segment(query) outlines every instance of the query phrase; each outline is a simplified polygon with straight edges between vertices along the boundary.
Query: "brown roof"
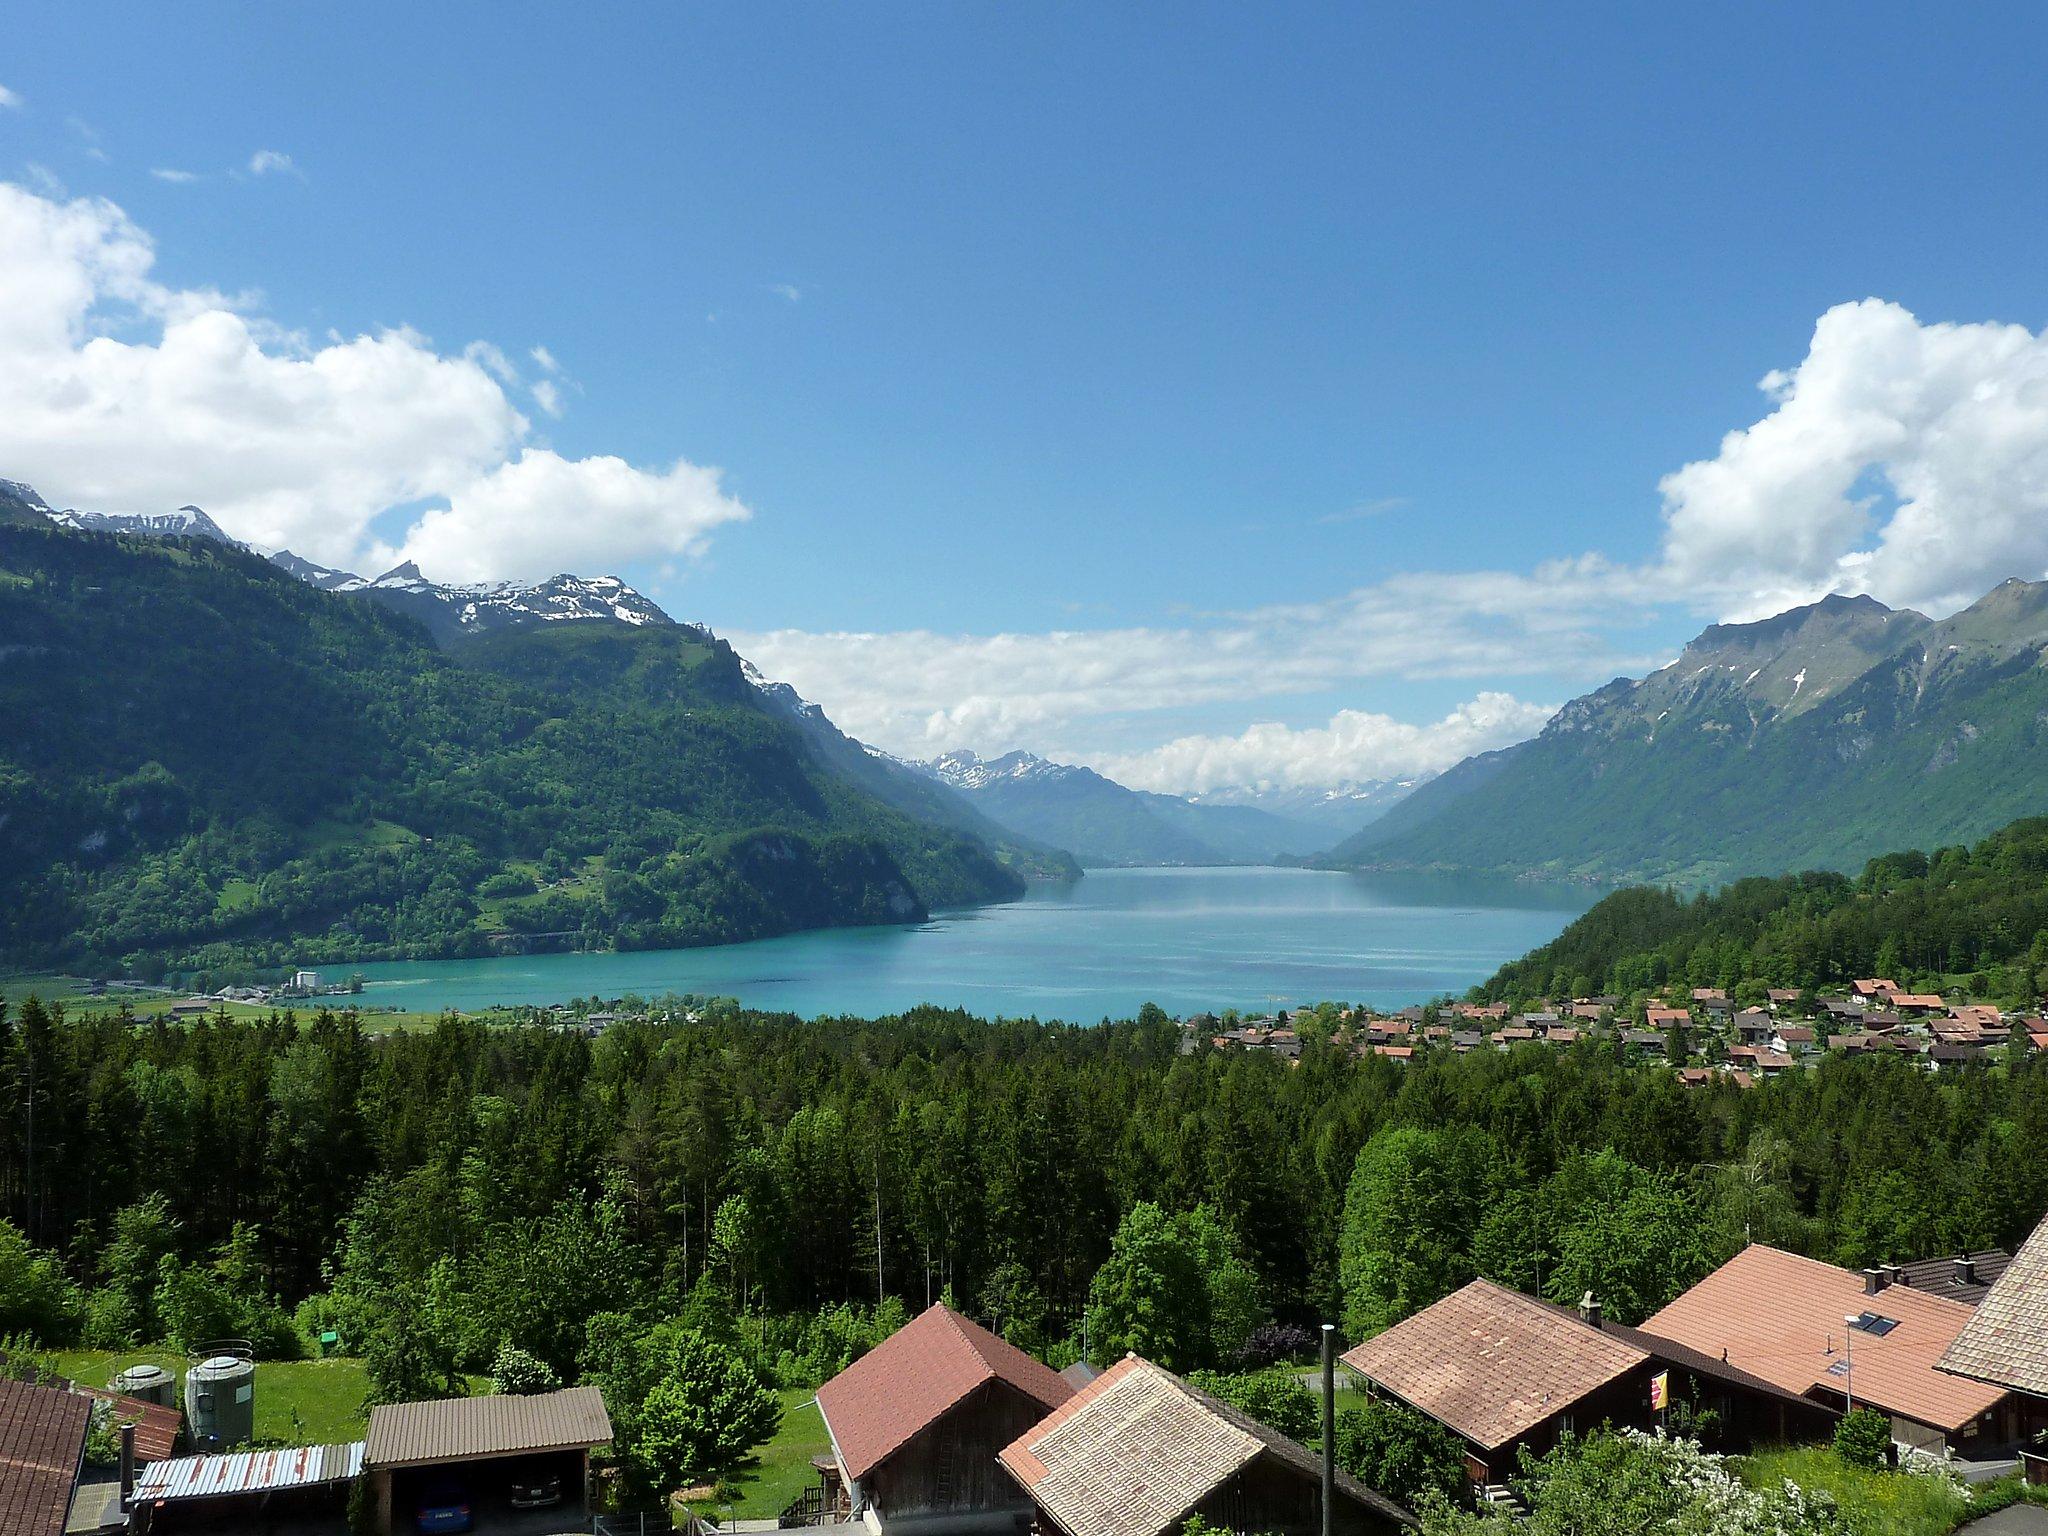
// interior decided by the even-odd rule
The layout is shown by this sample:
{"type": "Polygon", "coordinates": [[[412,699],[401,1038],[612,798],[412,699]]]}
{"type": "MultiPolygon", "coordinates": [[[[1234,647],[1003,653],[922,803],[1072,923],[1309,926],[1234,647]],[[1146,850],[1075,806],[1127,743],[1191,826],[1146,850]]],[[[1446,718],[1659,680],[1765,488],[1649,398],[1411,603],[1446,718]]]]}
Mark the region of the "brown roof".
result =
{"type": "Polygon", "coordinates": [[[0,1530],[11,1536],[61,1536],[84,1449],[91,1408],[89,1399],[60,1388],[0,1379],[0,1530]]]}
{"type": "Polygon", "coordinates": [[[496,1395],[383,1405],[371,1408],[363,1464],[373,1468],[483,1459],[541,1451],[585,1448],[609,1442],[613,1431],[599,1390],[588,1386],[532,1395],[496,1395]]]}
{"type": "Polygon", "coordinates": [[[940,1303],[930,1308],[820,1388],[817,1400],[846,1478],[858,1481],[983,1385],[999,1380],[1050,1410],[1071,1398],[1074,1388],[1043,1363],[940,1303]]]}
{"type": "Polygon", "coordinates": [[[1939,1361],[1940,1370],[2033,1394],[2048,1395],[2048,1219],[2044,1219],[1997,1279],[1939,1361]]]}
{"type": "Polygon", "coordinates": [[[177,1408],[123,1395],[108,1390],[72,1383],[72,1390],[110,1405],[111,1421],[117,1432],[120,1425],[131,1422],[135,1427],[135,1453],[138,1464],[147,1464],[173,1456],[183,1424],[183,1415],[177,1408]]]}
{"type": "Polygon", "coordinates": [[[1939,1374],[1933,1367],[1974,1313],[1966,1304],[1896,1286],[1867,1296],[1861,1274],[1754,1243],[1646,1321],[1641,1331],[1717,1357],[1788,1391],[1807,1396],[1817,1389],[1836,1396],[1851,1388],[1855,1400],[1943,1430],[1957,1429],[1991,1408],[2004,1394],[1939,1374]],[[1883,1335],[1847,1330],[1844,1319],[1870,1311],[1897,1322],[1883,1335]]]}
{"type": "Polygon", "coordinates": [[[1908,1285],[1913,1289],[1975,1305],[1982,1300],[1992,1286],[2011,1264],[2013,1257],[2001,1248],[1911,1262],[1896,1266],[1898,1274],[1892,1283],[1908,1285]]]}
{"type": "MultiPolygon", "coordinates": [[[[1001,1463],[1059,1529],[1071,1536],[1157,1536],[1179,1529],[1186,1517],[1228,1479],[1265,1456],[1306,1477],[1319,1477],[1321,1461],[1297,1443],[1144,1359],[1130,1354],[1001,1452],[1001,1463]]],[[[1414,1524],[1408,1512],[1339,1469],[1336,1482],[1343,1496],[1397,1526],[1414,1524]]]]}
{"type": "Polygon", "coordinates": [[[1606,1332],[1585,1326],[1576,1316],[1484,1280],[1476,1280],[1347,1353],[1343,1360],[1365,1378],[1488,1451],[1506,1444],[1647,1360],[1647,1352],[1606,1332]]]}

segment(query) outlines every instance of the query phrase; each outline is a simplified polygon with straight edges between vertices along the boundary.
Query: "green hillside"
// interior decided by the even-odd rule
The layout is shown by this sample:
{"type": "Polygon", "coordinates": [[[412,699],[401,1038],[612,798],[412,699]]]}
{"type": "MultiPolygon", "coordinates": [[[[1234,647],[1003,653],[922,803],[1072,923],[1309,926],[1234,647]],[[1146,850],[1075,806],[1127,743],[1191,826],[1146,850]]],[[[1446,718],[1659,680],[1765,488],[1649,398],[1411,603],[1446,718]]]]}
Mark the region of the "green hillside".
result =
{"type": "Polygon", "coordinates": [[[2048,585],[2011,582],[1939,625],[1862,599],[1833,599],[1759,624],[1709,629],[1671,666],[1640,682],[1621,680],[1566,706],[1536,739],[1457,766],[1325,857],[1335,865],[1514,871],[1602,881],[1652,879],[1702,887],[1740,876],[1802,868],[1852,869],[1890,848],[1969,841],[2018,818],[2048,811],[2048,585]]]}
{"type": "Polygon", "coordinates": [[[13,728],[0,744],[0,957],[19,964],[262,963],[488,951],[503,944],[647,947],[720,942],[827,924],[918,920],[933,906],[1014,897],[1022,884],[975,836],[907,816],[823,767],[792,728],[759,705],[729,647],[687,626],[544,625],[479,638],[458,657],[439,651],[421,628],[363,601],[319,592],[247,552],[196,540],[146,541],[5,526],[0,534],[0,701],[13,728]]]}
{"type": "Polygon", "coordinates": [[[1972,846],[1894,853],[1871,860],[1856,878],[1828,871],[1742,880],[1714,893],[1687,899],[1668,889],[1636,887],[1612,893],[1568,926],[1556,940],[1503,967],[1477,994],[1490,1000],[1634,993],[1670,986],[1817,988],[1875,975],[1897,980],[1967,978],[1969,990],[2032,1008],[2048,975],[2048,818],[2015,823],[1972,846]]]}

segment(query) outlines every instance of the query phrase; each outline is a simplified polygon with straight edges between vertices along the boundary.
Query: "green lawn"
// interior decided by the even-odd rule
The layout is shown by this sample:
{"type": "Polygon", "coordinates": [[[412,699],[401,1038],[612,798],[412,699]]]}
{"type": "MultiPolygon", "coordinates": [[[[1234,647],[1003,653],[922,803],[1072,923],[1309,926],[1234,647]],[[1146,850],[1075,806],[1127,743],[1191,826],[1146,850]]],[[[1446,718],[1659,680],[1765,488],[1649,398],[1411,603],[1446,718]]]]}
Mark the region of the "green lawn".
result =
{"type": "MultiPolygon", "coordinates": [[[[344,1442],[360,1438],[365,1431],[367,1379],[362,1363],[351,1358],[298,1362],[258,1362],[255,1372],[256,1437],[305,1444],[344,1442]]],[[[106,1386],[120,1369],[147,1361],[181,1377],[187,1363],[183,1356],[158,1347],[131,1351],[63,1351],[50,1356],[56,1371],[90,1385],[106,1386]]]]}
{"type": "Polygon", "coordinates": [[[804,1489],[818,1481],[810,1462],[813,1456],[830,1452],[830,1444],[812,1389],[782,1389],[777,1394],[783,1406],[783,1420],[776,1434],[753,1455],[745,1471],[736,1479],[742,1493],[732,1509],[741,1518],[772,1518],[804,1489]]]}
{"type": "MultiPolygon", "coordinates": [[[[362,1362],[354,1357],[311,1361],[258,1361],[255,1371],[256,1438],[296,1444],[342,1443],[362,1438],[366,1428],[367,1376],[362,1362]]],[[[107,1386],[121,1369],[140,1363],[152,1363],[178,1376],[181,1390],[186,1357],[158,1345],[129,1351],[56,1351],[44,1356],[58,1372],[88,1385],[107,1386]]],[[[488,1377],[470,1377],[466,1383],[472,1395],[490,1391],[488,1377]]]]}
{"type": "Polygon", "coordinates": [[[1835,1498],[1855,1536],[1947,1536],[1973,1518],[2014,1501],[2020,1490],[2016,1480],[1979,1486],[1970,1493],[1958,1495],[1948,1479],[1893,1471],[1866,1471],[1847,1466],[1826,1446],[1764,1452],[1743,1459],[1737,1464],[1744,1481],[1754,1488],[1776,1488],[1788,1480],[1809,1491],[1825,1491],[1835,1498]]]}

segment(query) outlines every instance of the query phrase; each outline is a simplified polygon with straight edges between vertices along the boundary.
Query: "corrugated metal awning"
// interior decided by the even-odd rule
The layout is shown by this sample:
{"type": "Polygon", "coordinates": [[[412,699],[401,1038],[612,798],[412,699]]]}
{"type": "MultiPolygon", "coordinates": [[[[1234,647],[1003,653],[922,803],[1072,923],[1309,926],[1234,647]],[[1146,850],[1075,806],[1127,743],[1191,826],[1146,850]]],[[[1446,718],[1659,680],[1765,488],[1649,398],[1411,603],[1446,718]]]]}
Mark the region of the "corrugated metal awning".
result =
{"type": "Polygon", "coordinates": [[[153,1463],[137,1475],[135,1498],[141,1502],[162,1502],[259,1494],[284,1489],[347,1482],[358,1476],[363,1466],[364,1442],[225,1454],[182,1457],[153,1463]]]}
{"type": "Polygon", "coordinates": [[[586,1386],[533,1395],[499,1395],[382,1405],[372,1408],[368,1429],[366,1462],[375,1469],[593,1447],[610,1441],[612,1430],[599,1389],[586,1386]]]}

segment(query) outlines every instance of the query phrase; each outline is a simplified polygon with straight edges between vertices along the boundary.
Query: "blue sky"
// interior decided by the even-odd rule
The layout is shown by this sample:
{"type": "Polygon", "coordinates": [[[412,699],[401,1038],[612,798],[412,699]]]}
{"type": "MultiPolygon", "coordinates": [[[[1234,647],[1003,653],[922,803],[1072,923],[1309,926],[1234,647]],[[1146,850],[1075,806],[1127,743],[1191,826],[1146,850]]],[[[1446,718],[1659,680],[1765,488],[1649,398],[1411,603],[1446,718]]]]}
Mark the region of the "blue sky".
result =
{"type": "MultiPolygon", "coordinates": [[[[221,504],[233,532],[326,541],[327,556],[411,553],[462,576],[547,574],[558,563],[618,569],[895,751],[1034,745],[1172,788],[1411,771],[1534,728],[1543,706],[1670,653],[1702,624],[1842,588],[1941,607],[2006,574],[2043,575],[2034,424],[1999,421],[1990,486],[1939,473],[1956,406],[1989,385],[2027,401],[2043,314],[2039,15],[2019,8],[1512,6],[181,6],[26,6],[0,57],[0,175],[45,210],[105,199],[94,240],[147,246],[154,298],[101,288],[73,329],[145,348],[210,290],[269,357],[298,357],[391,326],[418,333],[402,364],[466,446],[452,467],[394,428],[379,475],[293,469],[286,435],[254,472],[166,442],[121,472],[47,410],[0,438],[0,473],[36,479],[52,500],[221,504]],[[1757,381],[1808,362],[1803,420],[1730,463],[1721,438],[1774,413],[1757,381]],[[608,481],[614,514],[583,510],[595,455],[684,479],[608,481]],[[479,341],[502,353],[495,405],[445,364],[479,341]],[[1690,534],[1674,544],[1660,479],[1695,461],[1721,465],[1680,498],[1690,534]],[[1846,312],[1834,350],[1816,360],[1816,324],[1837,306],[1874,297],[1897,310],[1846,312]],[[1897,419],[1814,457],[1877,402],[1897,419]],[[493,464],[550,453],[521,490],[493,464]]],[[[403,379],[335,412],[403,411],[403,379]]],[[[210,414],[215,449],[242,429],[210,414]]]]}

